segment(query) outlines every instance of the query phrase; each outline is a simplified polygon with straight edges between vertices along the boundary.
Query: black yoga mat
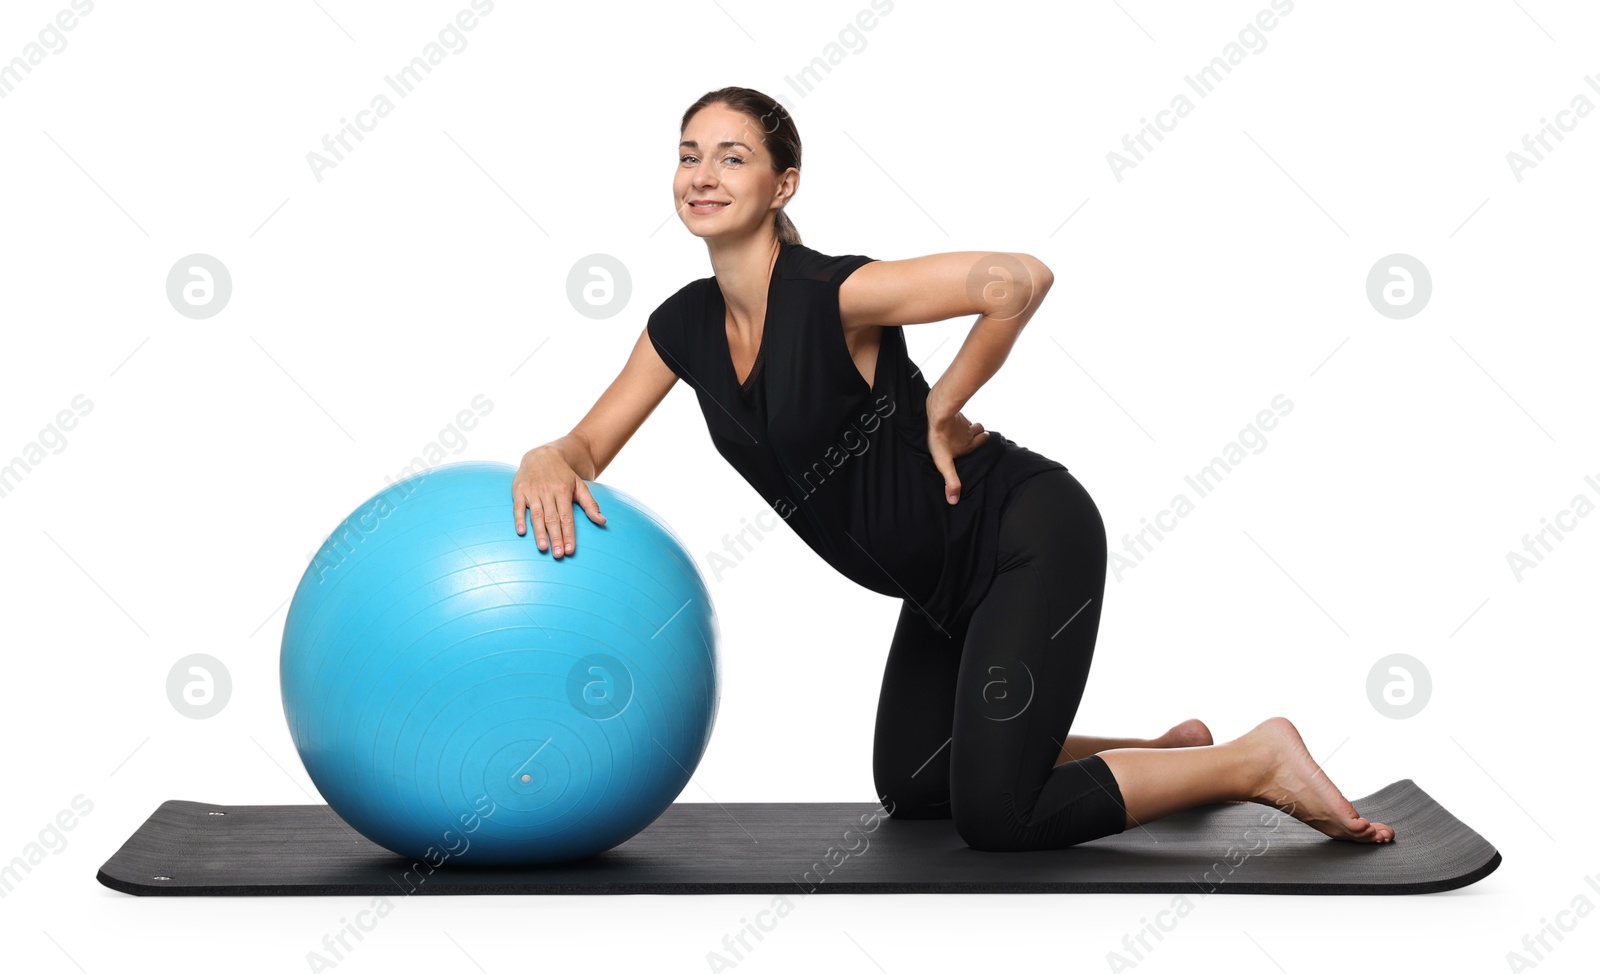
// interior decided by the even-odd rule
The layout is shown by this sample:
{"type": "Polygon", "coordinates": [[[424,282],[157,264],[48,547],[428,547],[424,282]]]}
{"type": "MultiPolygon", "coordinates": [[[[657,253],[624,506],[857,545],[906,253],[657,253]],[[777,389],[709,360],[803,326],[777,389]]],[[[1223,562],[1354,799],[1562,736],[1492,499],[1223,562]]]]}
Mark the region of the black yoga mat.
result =
{"type": "Polygon", "coordinates": [[[396,856],[356,834],[324,805],[222,806],[180,800],[166,801],[102,867],[97,878],[111,889],[138,895],[304,895],[730,893],[1173,893],[1384,894],[1439,892],[1472,884],[1495,870],[1502,856],[1486,841],[1407,778],[1352,802],[1366,816],[1397,829],[1393,843],[1369,845],[1331,839],[1272,807],[1251,803],[1206,805],[1066,849],[1032,852],[981,852],[964,845],[950,820],[896,821],[872,803],[676,803],[643,832],[605,853],[577,862],[535,867],[471,868],[437,855],[431,864],[396,856]]]}

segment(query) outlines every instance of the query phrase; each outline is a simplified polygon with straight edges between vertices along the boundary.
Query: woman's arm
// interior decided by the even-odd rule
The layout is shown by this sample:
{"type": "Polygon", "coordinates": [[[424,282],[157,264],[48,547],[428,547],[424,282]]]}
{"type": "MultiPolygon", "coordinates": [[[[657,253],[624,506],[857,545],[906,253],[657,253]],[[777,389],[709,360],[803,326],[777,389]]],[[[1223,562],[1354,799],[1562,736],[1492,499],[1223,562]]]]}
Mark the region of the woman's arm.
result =
{"type": "Polygon", "coordinates": [[[930,422],[954,417],[975,392],[998,371],[1022,330],[1053,283],[1053,274],[1042,261],[1026,253],[952,252],[894,261],[875,261],[857,268],[839,287],[841,321],[846,332],[866,326],[905,325],[941,321],[967,314],[980,315],[951,364],[931,388],[928,403],[930,422]]]}
{"type": "Polygon", "coordinates": [[[628,360],[619,374],[570,433],[548,444],[558,449],[578,474],[586,480],[594,480],[607,467],[676,383],[678,377],[661,358],[645,331],[641,331],[628,360]]]}
{"type": "Polygon", "coordinates": [[[594,523],[605,522],[586,483],[597,478],[675,384],[677,376],[660,357],[646,331],[642,331],[622,371],[570,433],[526,453],[512,482],[513,521],[519,535],[525,534],[528,520],[532,521],[540,550],[550,550],[558,558],[575,550],[573,504],[575,498],[594,523]]]}

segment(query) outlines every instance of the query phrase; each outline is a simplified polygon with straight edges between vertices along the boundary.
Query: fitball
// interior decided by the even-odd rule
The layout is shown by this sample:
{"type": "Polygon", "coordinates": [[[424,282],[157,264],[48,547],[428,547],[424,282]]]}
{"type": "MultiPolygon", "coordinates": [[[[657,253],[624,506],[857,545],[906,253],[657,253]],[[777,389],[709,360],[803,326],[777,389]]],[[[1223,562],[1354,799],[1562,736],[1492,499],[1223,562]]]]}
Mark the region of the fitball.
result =
{"type": "Polygon", "coordinates": [[[361,835],[396,854],[432,864],[529,865],[582,859],[615,847],[649,826],[684,789],[709,743],[719,701],[718,623],[703,575],[670,527],[634,497],[596,482],[588,485],[607,521],[596,526],[574,502],[577,548],[559,560],[538,548],[533,528],[518,535],[512,513],[513,466],[487,461],[441,465],[393,483],[340,521],[300,579],[289,608],[279,656],[282,700],[291,736],[310,778],[332,810],[361,835]]]}

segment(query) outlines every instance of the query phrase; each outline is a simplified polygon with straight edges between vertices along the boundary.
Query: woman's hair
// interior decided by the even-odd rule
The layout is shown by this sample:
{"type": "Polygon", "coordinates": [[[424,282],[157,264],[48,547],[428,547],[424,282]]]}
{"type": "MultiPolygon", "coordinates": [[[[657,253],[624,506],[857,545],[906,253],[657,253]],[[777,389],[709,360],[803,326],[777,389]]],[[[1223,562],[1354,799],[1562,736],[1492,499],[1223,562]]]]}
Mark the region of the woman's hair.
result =
{"type": "MultiPolygon", "coordinates": [[[[708,92],[691,105],[684,114],[680,127],[680,138],[695,113],[713,104],[721,104],[747,115],[760,126],[766,148],[771,155],[773,171],[780,175],[790,168],[800,169],[801,141],[791,116],[783,106],[764,93],[744,87],[731,86],[708,92]]],[[[783,243],[801,244],[800,234],[781,207],[775,215],[774,226],[778,240],[783,243]]]]}

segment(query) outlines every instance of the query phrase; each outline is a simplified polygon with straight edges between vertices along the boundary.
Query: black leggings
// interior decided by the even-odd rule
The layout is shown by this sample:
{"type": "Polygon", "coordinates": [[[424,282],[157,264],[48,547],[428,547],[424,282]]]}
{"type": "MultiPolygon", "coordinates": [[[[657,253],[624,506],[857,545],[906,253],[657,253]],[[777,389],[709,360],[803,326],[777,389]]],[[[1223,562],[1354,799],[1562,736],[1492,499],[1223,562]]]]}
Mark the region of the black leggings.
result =
{"type": "Polygon", "coordinates": [[[964,625],[937,630],[907,603],[902,608],[887,660],[876,720],[873,771],[880,802],[897,819],[950,819],[968,846],[985,851],[1023,851],[1061,848],[1125,830],[1122,792],[1105,762],[1096,755],[1054,766],[1080,703],[1091,665],[1105,584],[1107,553],[1104,525],[1095,503],[1077,479],[1063,469],[1033,474],[1016,487],[1001,511],[995,581],[964,625]]]}

